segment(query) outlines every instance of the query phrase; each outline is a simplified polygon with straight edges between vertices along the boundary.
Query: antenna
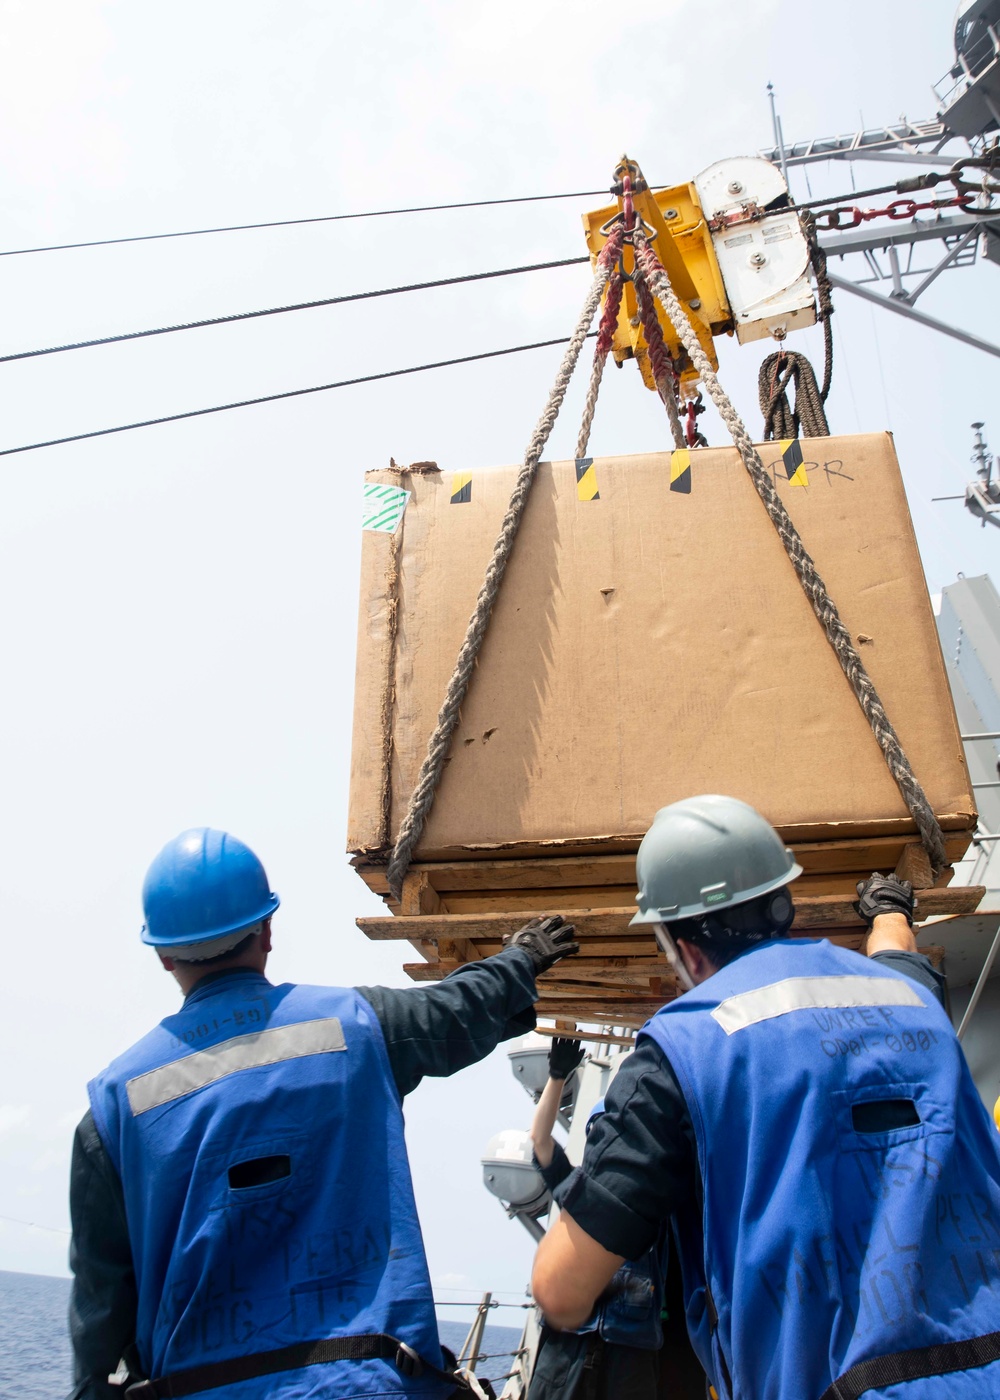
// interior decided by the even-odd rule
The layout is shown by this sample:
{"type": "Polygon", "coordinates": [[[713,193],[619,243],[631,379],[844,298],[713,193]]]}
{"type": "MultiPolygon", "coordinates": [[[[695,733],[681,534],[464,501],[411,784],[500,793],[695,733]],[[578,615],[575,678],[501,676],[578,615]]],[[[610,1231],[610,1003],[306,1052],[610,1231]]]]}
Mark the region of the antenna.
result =
{"type": "Polygon", "coordinates": [[[987,523],[1000,528],[1000,479],[993,481],[993,459],[983,435],[984,422],[976,421],[971,426],[975,435],[971,460],[976,467],[977,479],[970,482],[962,496],[953,495],[930,498],[934,501],[963,500],[969,512],[985,527],[987,523]]]}
{"type": "Polygon", "coordinates": [[[776,110],[774,89],[773,84],[769,81],[767,89],[770,105],[775,145],[778,153],[780,166],[786,187],[788,186],[788,172],[785,147],[781,122],[776,110]]]}
{"type": "Polygon", "coordinates": [[[971,459],[977,469],[977,473],[983,483],[984,488],[989,492],[992,474],[992,458],[989,454],[988,448],[982,434],[984,422],[974,422],[971,426],[975,433],[974,448],[971,459]]]}
{"type": "Polygon", "coordinates": [[[973,453],[971,459],[976,468],[977,478],[967,485],[965,495],[965,505],[972,515],[980,521],[982,528],[988,523],[1000,528],[1000,480],[993,481],[993,459],[983,436],[984,422],[973,422],[972,427],[975,435],[973,453]]]}

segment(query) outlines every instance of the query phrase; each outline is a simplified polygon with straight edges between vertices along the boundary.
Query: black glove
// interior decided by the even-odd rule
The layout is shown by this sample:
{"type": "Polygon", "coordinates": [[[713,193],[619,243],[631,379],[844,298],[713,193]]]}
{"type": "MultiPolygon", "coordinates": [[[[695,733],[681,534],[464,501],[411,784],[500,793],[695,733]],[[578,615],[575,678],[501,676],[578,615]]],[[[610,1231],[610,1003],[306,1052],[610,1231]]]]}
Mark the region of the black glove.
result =
{"type": "Polygon", "coordinates": [[[538,917],[519,930],[503,938],[504,947],[523,947],[533,960],[536,975],[549,969],[563,958],[578,953],[580,945],[574,939],[575,928],[558,916],[538,917]]]}
{"type": "Polygon", "coordinates": [[[565,1081],[582,1062],[585,1052],[581,1043],[573,1039],[560,1037],[553,1038],[548,1058],[549,1075],[550,1079],[565,1081]]]}
{"type": "Polygon", "coordinates": [[[870,929],[875,918],[881,914],[902,913],[912,927],[915,904],[912,885],[909,881],[897,879],[895,875],[883,876],[877,872],[866,880],[857,882],[858,902],[854,904],[854,909],[870,929]]]}

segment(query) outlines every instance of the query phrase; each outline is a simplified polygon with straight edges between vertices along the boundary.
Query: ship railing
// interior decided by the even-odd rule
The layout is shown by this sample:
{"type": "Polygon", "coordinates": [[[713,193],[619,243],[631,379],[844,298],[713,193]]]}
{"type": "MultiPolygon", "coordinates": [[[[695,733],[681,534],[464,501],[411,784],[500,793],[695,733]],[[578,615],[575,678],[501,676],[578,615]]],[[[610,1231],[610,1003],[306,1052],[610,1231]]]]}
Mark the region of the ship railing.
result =
{"type": "Polygon", "coordinates": [[[957,55],[956,63],[942,79],[931,86],[941,105],[942,114],[964,94],[1000,56],[1000,39],[991,24],[986,33],[976,40],[968,50],[957,55]]]}

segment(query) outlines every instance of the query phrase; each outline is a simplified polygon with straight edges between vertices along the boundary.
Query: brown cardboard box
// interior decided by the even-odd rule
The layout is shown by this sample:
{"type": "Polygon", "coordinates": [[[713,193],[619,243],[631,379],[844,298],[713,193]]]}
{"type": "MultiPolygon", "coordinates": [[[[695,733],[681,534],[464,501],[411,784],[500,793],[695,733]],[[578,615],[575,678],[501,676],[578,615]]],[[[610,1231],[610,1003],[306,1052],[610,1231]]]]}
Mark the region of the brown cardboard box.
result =
{"type": "MultiPolygon", "coordinates": [[[[595,460],[597,499],[581,500],[573,461],[541,464],[417,859],[633,851],[659,806],[706,790],[731,794],[754,804],[793,841],[911,832],[915,829],[874,738],[735,449],[693,451],[688,492],[670,488],[670,453],[595,460]]],[[[517,472],[511,467],[473,473],[470,498],[452,502],[453,474],[369,473],[368,480],[398,484],[413,492],[396,535],[364,532],[348,848],[356,856],[377,858],[390,848],[418,772],[517,472]]],[[[946,831],[972,831],[976,809],[891,436],[804,440],[806,486],[789,482],[778,443],[764,444],[761,455],[868,668],[911,763],[946,831]]]]}

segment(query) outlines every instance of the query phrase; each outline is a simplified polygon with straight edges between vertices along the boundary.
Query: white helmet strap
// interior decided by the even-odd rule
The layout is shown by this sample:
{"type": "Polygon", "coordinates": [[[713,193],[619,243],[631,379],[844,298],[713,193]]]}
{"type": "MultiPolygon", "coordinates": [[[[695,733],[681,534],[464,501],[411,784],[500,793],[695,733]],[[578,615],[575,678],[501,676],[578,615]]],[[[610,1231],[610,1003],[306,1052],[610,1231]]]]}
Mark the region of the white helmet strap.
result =
{"type": "Polygon", "coordinates": [[[657,922],[651,925],[658,945],[664,954],[681,987],[686,991],[693,990],[695,984],[683,961],[674,939],[665,923],[657,922]]]}

